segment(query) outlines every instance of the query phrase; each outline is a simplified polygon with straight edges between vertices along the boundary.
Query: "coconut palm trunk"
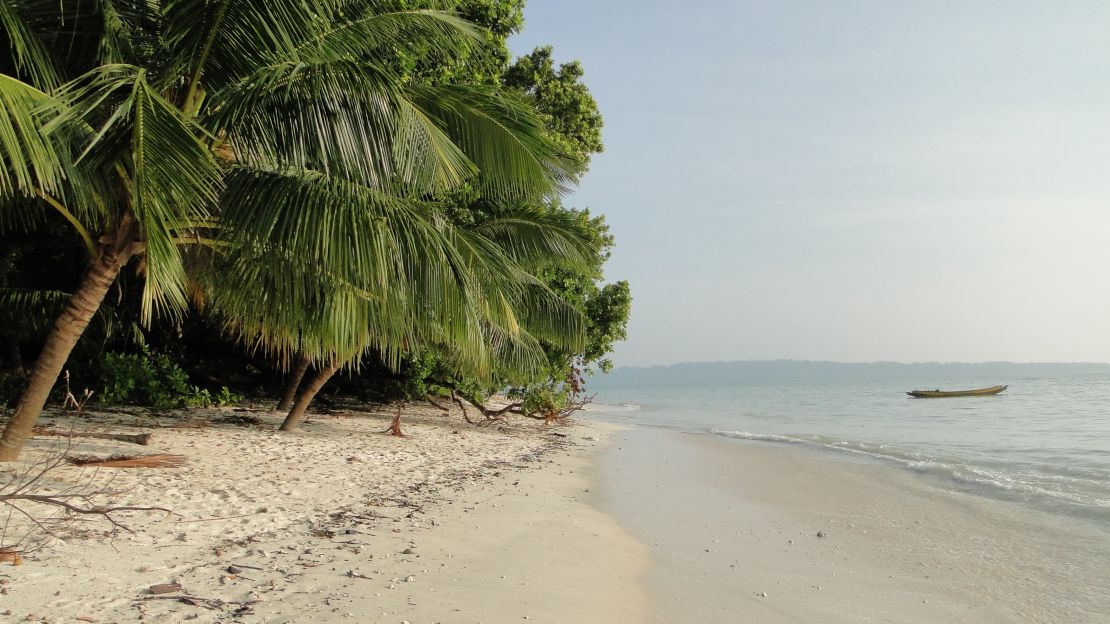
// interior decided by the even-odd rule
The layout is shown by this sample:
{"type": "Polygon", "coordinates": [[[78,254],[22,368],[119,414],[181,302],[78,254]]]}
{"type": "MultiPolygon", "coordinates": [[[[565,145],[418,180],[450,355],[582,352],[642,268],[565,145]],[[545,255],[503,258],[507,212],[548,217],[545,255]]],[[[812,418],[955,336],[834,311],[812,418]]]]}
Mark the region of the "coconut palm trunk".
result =
{"type": "Polygon", "coordinates": [[[301,354],[298,358],[297,362],[281,398],[275,409],[278,411],[288,411],[292,406],[301,383],[310,363],[309,359],[305,355],[301,354]]]}
{"type": "Polygon", "coordinates": [[[298,430],[300,423],[304,416],[308,407],[322,388],[335,374],[342,366],[342,362],[335,362],[319,370],[301,393],[287,416],[280,427],[280,431],[289,432],[298,430]]]}
{"type": "Polygon", "coordinates": [[[117,279],[120,271],[139,250],[139,244],[134,240],[137,229],[132,219],[126,218],[112,241],[90,266],[46,338],[43,348],[31,372],[27,386],[0,438],[0,462],[17,460],[24,445],[31,435],[34,426],[70,354],[91,320],[98,310],[107,292],[117,279]]]}

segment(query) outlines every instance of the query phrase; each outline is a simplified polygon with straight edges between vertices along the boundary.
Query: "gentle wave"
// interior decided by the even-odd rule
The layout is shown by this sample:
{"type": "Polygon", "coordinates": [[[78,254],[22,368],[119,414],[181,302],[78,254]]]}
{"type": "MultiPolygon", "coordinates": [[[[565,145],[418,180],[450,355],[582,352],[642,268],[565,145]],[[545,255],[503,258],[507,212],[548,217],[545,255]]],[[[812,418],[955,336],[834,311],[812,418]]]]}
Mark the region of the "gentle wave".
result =
{"type": "Polygon", "coordinates": [[[706,433],[727,438],[768,442],[796,444],[855,454],[886,461],[892,461],[917,472],[948,479],[967,486],[988,488],[1004,497],[1025,500],[1036,498],[1052,507],[1060,503],[1100,511],[1110,510],[1110,473],[1102,470],[1074,468],[1063,470],[1058,466],[1038,466],[1027,464],[1014,464],[1006,466],[978,465],[965,458],[951,456],[939,457],[920,451],[906,449],[891,445],[848,440],[812,435],[789,435],[761,434],[744,431],[710,429],[706,433]]]}
{"type": "Polygon", "coordinates": [[[585,411],[606,412],[629,412],[642,410],[644,406],[636,403],[628,403],[610,404],[593,402],[584,407],[585,411]]]}

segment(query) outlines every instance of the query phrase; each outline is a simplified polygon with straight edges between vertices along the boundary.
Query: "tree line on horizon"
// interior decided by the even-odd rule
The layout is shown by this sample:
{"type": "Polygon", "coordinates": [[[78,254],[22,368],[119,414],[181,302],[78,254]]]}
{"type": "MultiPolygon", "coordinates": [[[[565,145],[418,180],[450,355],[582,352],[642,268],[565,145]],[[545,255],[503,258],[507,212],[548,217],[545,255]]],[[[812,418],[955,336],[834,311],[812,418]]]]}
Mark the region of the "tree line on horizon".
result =
{"type": "Polygon", "coordinates": [[[863,362],[843,362],[820,360],[768,359],[706,362],[686,362],[663,365],[618,367],[603,379],[599,379],[596,387],[619,385],[680,385],[795,382],[811,383],[849,381],[925,382],[929,384],[964,379],[987,383],[1042,376],[1085,374],[1104,375],[1110,370],[1110,364],[1091,362],[1016,362],[998,361],[976,362],[901,362],[885,361],[863,362]]]}
{"type": "Polygon", "coordinates": [[[632,300],[626,282],[604,283],[603,267],[614,241],[603,218],[560,203],[601,149],[602,120],[577,62],[556,66],[550,46],[513,60],[505,40],[522,27],[523,0],[266,0],[13,0],[0,5],[0,320],[0,388],[17,397],[0,440],[0,461],[17,458],[64,368],[111,400],[181,403],[212,401],[212,394],[192,382],[224,382],[223,400],[250,381],[269,394],[284,380],[282,430],[294,430],[317,394],[340,373],[346,388],[388,385],[396,397],[420,398],[446,390],[479,404],[493,391],[510,387],[525,411],[557,411],[579,392],[583,371],[610,368],[606,356],[624,335],[632,300]]]}

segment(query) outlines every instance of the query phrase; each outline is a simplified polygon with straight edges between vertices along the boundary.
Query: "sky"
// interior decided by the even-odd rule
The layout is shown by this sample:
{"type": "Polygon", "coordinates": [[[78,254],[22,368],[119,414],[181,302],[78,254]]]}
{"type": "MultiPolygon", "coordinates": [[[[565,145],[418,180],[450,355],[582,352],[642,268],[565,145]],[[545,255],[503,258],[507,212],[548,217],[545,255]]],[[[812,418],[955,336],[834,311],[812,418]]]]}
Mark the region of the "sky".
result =
{"type": "Polygon", "coordinates": [[[1110,3],[1099,0],[1022,1],[704,0],[683,3],[648,0],[529,0],[524,31],[509,41],[517,55],[550,43],[558,61],[580,60],[605,119],[605,150],[567,204],[604,214],[618,240],[606,277],[629,280],[635,300],[628,337],[613,353],[616,365],[784,358],[847,361],[1110,361],[1110,36],[1110,3]]]}

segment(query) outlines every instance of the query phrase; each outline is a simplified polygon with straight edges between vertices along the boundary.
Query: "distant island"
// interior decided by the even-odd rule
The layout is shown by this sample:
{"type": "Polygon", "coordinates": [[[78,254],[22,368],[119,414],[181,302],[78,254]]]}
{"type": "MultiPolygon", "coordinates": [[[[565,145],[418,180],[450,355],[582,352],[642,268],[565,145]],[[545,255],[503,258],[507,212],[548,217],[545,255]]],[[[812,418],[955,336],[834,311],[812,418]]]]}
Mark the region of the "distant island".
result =
{"type": "Polygon", "coordinates": [[[683,363],[645,367],[619,367],[607,375],[596,376],[588,381],[592,388],[643,385],[673,385],[677,386],[749,383],[779,383],[802,382],[807,383],[873,381],[913,381],[977,379],[996,379],[1003,383],[1016,379],[1049,376],[1099,374],[1110,375],[1110,363],[1025,363],[1007,362],[953,363],[935,362],[907,363],[887,362],[849,363],[826,361],[790,360],[752,360],[743,361],[683,363]]]}

